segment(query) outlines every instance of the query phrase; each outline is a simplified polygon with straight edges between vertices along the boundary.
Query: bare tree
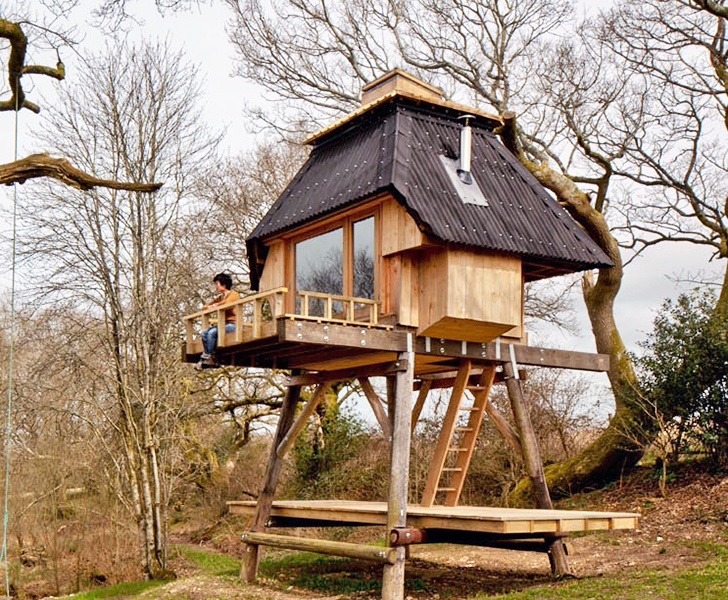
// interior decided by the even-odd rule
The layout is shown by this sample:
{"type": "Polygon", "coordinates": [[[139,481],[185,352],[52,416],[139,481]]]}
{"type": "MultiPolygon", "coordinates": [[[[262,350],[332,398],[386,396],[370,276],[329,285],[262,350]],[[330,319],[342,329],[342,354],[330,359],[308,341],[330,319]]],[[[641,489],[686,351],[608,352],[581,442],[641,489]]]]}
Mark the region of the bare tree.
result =
{"type": "Polygon", "coordinates": [[[308,151],[297,143],[283,143],[262,145],[243,155],[226,159],[211,169],[200,182],[196,192],[201,203],[196,221],[198,225],[197,232],[200,237],[198,244],[199,258],[205,270],[204,280],[209,280],[211,271],[228,270],[234,272],[241,283],[248,281],[248,266],[245,255],[245,240],[270,206],[281,193],[303,163],[308,151]]]}
{"type": "Polygon", "coordinates": [[[628,219],[626,228],[632,236],[632,244],[638,249],[667,241],[679,241],[706,246],[712,250],[714,258],[724,261],[724,277],[716,308],[724,314],[728,313],[728,189],[726,174],[728,170],[726,136],[728,132],[728,35],[726,31],[726,7],[716,2],[679,0],[638,2],[626,0],[612,12],[603,34],[605,40],[635,75],[644,78],[650,88],[645,100],[645,123],[628,148],[619,173],[646,188],[647,193],[633,196],[634,200],[623,208],[628,219]]]}
{"type": "Polygon", "coordinates": [[[198,82],[195,69],[164,45],[117,43],[104,54],[87,60],[89,68],[76,88],[63,88],[57,108],[46,120],[42,141],[90,171],[110,173],[111,178],[125,177],[141,182],[160,178],[171,183],[157,196],[99,189],[83,193],[50,186],[34,194],[30,212],[21,219],[29,228],[19,237],[27,241],[21,253],[29,270],[40,274],[31,282],[38,303],[68,302],[84,313],[75,334],[82,343],[72,358],[96,377],[95,400],[112,405],[103,414],[116,442],[105,441],[122,486],[120,493],[137,521],[143,568],[148,577],[159,577],[166,569],[166,512],[168,488],[165,454],[171,438],[161,432],[174,427],[173,410],[180,398],[175,366],[178,361],[178,311],[189,295],[193,248],[184,244],[183,228],[197,166],[210,159],[215,142],[204,128],[197,106],[198,82]],[[104,356],[100,367],[89,357],[104,356]]]}

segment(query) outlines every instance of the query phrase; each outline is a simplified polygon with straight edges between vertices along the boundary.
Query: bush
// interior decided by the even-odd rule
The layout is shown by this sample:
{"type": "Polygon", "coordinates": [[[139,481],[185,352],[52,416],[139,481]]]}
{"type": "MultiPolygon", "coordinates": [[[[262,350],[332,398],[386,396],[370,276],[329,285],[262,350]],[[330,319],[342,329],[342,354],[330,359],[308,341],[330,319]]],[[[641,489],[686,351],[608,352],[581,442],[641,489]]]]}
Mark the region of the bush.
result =
{"type": "Polygon", "coordinates": [[[300,499],[339,498],[372,500],[381,495],[381,490],[386,489],[388,457],[387,445],[383,438],[374,436],[352,410],[343,408],[335,401],[323,402],[307,433],[299,436],[293,450],[293,464],[291,477],[285,481],[284,493],[300,499]]]}
{"type": "Polygon", "coordinates": [[[673,462],[688,451],[698,451],[706,454],[715,465],[728,465],[728,316],[715,311],[716,299],[713,293],[696,291],[691,294],[683,294],[676,301],[668,300],[663,303],[661,312],[655,320],[653,332],[642,345],[646,353],[635,360],[641,374],[642,394],[647,404],[655,409],[659,418],[671,427],[661,427],[663,436],[667,431],[671,437],[673,462]]]}

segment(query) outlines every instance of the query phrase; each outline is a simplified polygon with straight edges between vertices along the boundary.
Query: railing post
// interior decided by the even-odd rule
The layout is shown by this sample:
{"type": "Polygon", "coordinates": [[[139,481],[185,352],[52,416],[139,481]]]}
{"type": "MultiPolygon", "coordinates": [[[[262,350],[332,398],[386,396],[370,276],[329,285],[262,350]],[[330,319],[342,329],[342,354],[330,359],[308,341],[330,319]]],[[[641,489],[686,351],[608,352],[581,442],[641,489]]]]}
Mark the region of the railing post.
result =
{"type": "Polygon", "coordinates": [[[236,326],[235,335],[235,343],[242,343],[243,339],[243,326],[244,322],[243,309],[244,304],[240,303],[235,306],[235,322],[236,326]]]}
{"type": "Polygon", "coordinates": [[[275,293],[274,298],[275,303],[274,305],[275,309],[273,312],[273,316],[274,318],[281,315],[285,313],[285,294],[279,291],[275,293]]]}
{"type": "Polygon", "coordinates": [[[225,309],[217,309],[217,317],[218,339],[217,346],[222,347],[226,346],[225,331],[225,309]]]}
{"type": "Polygon", "coordinates": [[[192,319],[184,319],[185,326],[186,332],[186,354],[192,354],[193,334],[193,324],[192,319]]]}
{"type": "Polygon", "coordinates": [[[262,298],[256,298],[253,303],[253,316],[252,331],[253,339],[260,337],[261,331],[262,307],[262,298]]]}

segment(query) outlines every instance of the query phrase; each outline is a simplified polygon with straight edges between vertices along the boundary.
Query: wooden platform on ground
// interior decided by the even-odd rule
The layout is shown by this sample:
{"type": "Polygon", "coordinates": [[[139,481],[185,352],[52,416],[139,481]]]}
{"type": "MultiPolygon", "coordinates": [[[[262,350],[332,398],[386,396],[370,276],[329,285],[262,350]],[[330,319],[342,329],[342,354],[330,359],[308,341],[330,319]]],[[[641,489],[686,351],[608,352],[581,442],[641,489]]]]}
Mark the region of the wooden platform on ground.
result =
{"type": "MultiPolygon", "coordinates": [[[[638,524],[639,514],[611,512],[527,509],[462,506],[451,507],[441,506],[424,507],[413,505],[407,507],[407,526],[412,528],[475,532],[497,536],[542,537],[546,534],[567,534],[576,532],[635,529],[638,524]]],[[[383,502],[368,502],[332,500],[304,501],[291,500],[273,502],[269,526],[279,527],[375,525],[386,525],[387,505],[383,502]]],[[[252,516],[256,506],[256,501],[228,501],[230,513],[237,515],[252,516]]]]}

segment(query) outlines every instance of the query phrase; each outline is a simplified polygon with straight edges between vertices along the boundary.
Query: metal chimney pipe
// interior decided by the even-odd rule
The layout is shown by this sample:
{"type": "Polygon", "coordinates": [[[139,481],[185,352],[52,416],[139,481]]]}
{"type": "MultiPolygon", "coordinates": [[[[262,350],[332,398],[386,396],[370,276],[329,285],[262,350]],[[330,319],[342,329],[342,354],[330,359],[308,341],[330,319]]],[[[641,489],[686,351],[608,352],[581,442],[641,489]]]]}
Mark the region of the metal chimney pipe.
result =
{"type": "Polygon", "coordinates": [[[472,149],[472,130],[469,124],[470,119],[475,117],[472,115],[464,115],[459,118],[464,119],[465,123],[460,133],[460,150],[459,167],[457,171],[459,177],[464,183],[468,184],[472,183],[471,167],[472,149]]]}

